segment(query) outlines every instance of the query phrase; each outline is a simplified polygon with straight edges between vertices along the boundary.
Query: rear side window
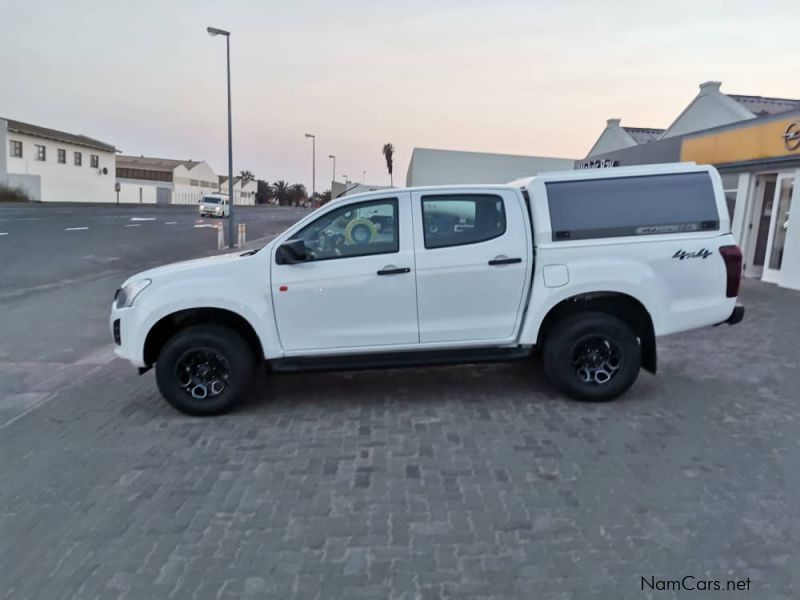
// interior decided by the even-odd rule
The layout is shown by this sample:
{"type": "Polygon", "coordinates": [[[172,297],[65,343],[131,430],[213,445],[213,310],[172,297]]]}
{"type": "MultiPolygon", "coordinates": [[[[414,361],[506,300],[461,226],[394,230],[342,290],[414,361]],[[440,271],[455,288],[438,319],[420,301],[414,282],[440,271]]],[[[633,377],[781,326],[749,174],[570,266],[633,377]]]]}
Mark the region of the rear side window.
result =
{"type": "Polygon", "coordinates": [[[506,220],[502,197],[495,195],[473,194],[460,194],[456,195],[445,195],[423,196],[421,200],[424,228],[424,240],[425,248],[432,249],[478,243],[496,238],[504,234],[506,229],[506,220]]]}
{"type": "Polygon", "coordinates": [[[554,241],[659,234],[720,229],[715,195],[709,173],[701,172],[573,181],[551,182],[546,185],[554,241]]]}

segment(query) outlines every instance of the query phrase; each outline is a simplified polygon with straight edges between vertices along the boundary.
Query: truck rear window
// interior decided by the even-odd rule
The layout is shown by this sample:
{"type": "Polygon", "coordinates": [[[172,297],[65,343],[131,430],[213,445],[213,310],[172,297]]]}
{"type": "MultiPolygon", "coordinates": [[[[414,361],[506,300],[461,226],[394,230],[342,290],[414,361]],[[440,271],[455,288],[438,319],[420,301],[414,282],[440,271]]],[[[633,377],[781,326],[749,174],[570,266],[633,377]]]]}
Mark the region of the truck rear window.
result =
{"type": "Polygon", "coordinates": [[[707,172],[686,173],[554,182],[546,183],[552,230],[553,241],[675,233],[693,231],[718,230],[720,225],[713,185],[707,172]]]}

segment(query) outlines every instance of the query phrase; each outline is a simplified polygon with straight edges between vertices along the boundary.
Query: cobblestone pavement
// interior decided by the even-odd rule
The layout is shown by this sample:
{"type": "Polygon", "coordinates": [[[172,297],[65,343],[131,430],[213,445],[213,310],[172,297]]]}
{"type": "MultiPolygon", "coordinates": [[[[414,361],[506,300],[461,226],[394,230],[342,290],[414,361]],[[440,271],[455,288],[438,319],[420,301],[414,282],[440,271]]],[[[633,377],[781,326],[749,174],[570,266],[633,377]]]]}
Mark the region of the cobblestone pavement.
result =
{"type": "Polygon", "coordinates": [[[692,598],[692,593],[642,590],[641,577],[750,580],[750,592],[707,594],[712,597],[792,598],[800,588],[800,477],[797,470],[800,386],[800,294],[748,281],[743,295],[749,311],[742,325],[707,329],[662,340],[659,375],[645,374],[623,400],[601,406],[564,401],[547,387],[535,363],[275,377],[255,388],[249,401],[235,415],[203,420],[178,415],[159,399],[151,372],[140,378],[122,361],[95,361],[83,378],[49,396],[38,408],[0,429],[0,597],[16,600],[62,598],[275,598],[408,599],[461,598],[692,598]]]}

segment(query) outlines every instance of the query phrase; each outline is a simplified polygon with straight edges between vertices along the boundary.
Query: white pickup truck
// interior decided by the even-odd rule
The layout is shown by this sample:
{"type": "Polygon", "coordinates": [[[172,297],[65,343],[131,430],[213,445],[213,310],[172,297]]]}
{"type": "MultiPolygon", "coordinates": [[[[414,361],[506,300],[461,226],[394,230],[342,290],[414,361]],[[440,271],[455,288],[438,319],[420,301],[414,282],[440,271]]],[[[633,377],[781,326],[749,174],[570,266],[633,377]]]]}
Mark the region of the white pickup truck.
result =
{"type": "Polygon", "coordinates": [[[217,414],[231,409],[249,386],[258,365],[265,363],[270,371],[345,369],[528,359],[536,350],[554,387],[579,400],[604,401],[618,397],[634,383],[641,368],[656,372],[656,337],[707,326],[741,321],[745,309],[737,304],[742,256],[732,237],[720,177],[713,168],[685,163],[546,174],[504,185],[475,185],[382,190],[336,200],[313,212],[259,250],[188,261],[146,271],[129,278],[115,294],[110,322],[117,353],[144,372],[155,364],[157,387],[174,408],[193,415],[217,414]]]}

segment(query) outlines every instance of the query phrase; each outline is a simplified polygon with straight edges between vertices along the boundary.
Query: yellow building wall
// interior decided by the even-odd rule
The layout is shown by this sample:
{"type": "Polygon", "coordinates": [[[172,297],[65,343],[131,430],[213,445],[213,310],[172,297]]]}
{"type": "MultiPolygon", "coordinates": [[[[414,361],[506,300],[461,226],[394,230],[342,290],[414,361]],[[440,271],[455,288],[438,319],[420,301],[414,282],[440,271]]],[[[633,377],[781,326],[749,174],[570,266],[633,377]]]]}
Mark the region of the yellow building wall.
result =
{"type": "Polygon", "coordinates": [[[800,125],[800,116],[796,115],[794,117],[751,126],[744,124],[738,128],[717,133],[683,139],[681,150],[681,160],[705,164],[718,164],[790,156],[800,157],[800,147],[792,152],[786,148],[784,136],[788,127],[793,123],[800,125]]]}

